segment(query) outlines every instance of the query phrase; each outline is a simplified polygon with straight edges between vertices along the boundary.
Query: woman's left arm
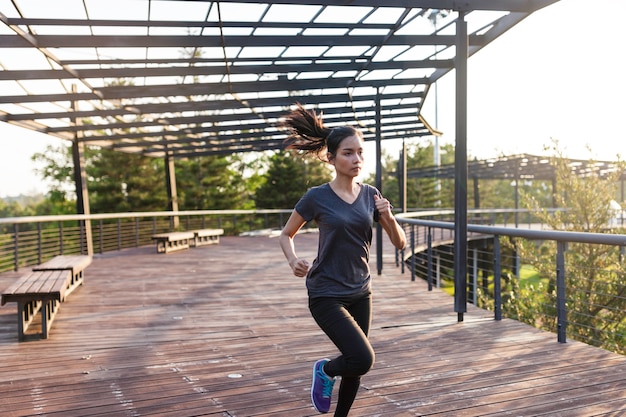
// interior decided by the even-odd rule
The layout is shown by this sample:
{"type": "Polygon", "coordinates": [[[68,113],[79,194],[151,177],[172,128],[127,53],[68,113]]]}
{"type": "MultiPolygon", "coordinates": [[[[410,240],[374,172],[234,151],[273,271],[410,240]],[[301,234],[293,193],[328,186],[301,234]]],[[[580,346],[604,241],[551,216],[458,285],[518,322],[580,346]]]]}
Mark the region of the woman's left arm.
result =
{"type": "Polygon", "coordinates": [[[404,230],[398,223],[392,213],[392,207],[388,200],[383,197],[376,195],[374,195],[375,204],[379,214],[378,222],[380,223],[385,231],[388,235],[393,245],[399,249],[404,249],[406,246],[406,236],[404,230]]]}

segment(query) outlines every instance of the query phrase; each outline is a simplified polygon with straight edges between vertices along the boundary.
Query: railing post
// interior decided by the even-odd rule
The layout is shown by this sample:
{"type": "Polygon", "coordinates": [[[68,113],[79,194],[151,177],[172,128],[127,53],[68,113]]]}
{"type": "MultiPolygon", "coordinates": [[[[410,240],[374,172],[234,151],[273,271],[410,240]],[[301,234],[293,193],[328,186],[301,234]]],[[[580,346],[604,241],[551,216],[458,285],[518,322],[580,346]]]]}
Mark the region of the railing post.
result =
{"type": "Polygon", "coordinates": [[[14,223],[14,238],[13,236],[14,244],[14,270],[18,272],[19,266],[19,235],[19,228],[17,223],[14,223]]]}
{"type": "Polygon", "coordinates": [[[471,246],[473,246],[472,251],[472,273],[471,271],[472,279],[472,302],[476,307],[478,304],[478,249],[475,244],[471,246]]]}
{"type": "Polygon", "coordinates": [[[433,261],[432,250],[433,252],[432,243],[432,228],[428,226],[427,231],[427,272],[428,290],[432,292],[433,272],[433,261]]]}
{"type": "Polygon", "coordinates": [[[84,221],[79,221],[79,241],[80,253],[83,254],[87,253],[86,243],[85,233],[86,235],[86,222],[84,221]]]}
{"type": "Polygon", "coordinates": [[[494,235],[494,240],[493,248],[494,254],[494,319],[499,321],[502,317],[502,309],[501,286],[501,257],[500,240],[498,235],[494,235]]]}
{"type": "Polygon", "coordinates": [[[118,218],[117,221],[117,250],[121,250],[121,245],[122,247],[121,240],[121,219],[118,218]]]}
{"type": "Polygon", "coordinates": [[[38,250],[38,263],[41,264],[42,262],[42,226],[40,222],[38,222],[37,225],[37,230],[38,250]]]}
{"type": "Polygon", "coordinates": [[[60,255],[63,255],[64,253],[64,231],[63,222],[59,222],[59,249],[60,255]]]}
{"type": "Polygon", "coordinates": [[[415,281],[415,225],[411,225],[410,237],[411,241],[411,281],[415,281]]]}
{"type": "Polygon", "coordinates": [[[567,243],[562,241],[557,241],[556,270],[556,286],[557,293],[556,297],[557,313],[557,334],[558,342],[562,343],[566,343],[566,336],[567,314],[566,308],[565,275],[565,257],[564,255],[567,243]]]}
{"type": "Polygon", "coordinates": [[[103,221],[101,218],[99,221],[99,252],[100,254],[104,253],[103,246],[103,235],[104,231],[103,226],[103,221]]]}
{"type": "Polygon", "coordinates": [[[139,219],[137,218],[134,219],[135,227],[135,247],[139,247],[139,219]]]}

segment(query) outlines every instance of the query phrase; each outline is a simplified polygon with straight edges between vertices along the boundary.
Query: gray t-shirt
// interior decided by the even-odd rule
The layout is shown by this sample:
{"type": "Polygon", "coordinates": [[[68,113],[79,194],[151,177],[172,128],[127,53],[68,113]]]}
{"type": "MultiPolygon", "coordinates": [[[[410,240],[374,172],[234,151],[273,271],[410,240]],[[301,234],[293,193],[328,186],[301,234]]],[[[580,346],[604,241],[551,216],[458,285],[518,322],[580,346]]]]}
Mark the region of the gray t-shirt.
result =
{"type": "Polygon", "coordinates": [[[370,292],[371,278],[368,262],[372,236],[372,230],[375,207],[374,195],[380,195],[377,188],[362,183],[359,195],[353,203],[349,204],[339,197],[327,183],[308,190],[295,206],[295,210],[307,221],[315,220],[319,230],[318,254],[309,270],[306,281],[309,297],[340,297],[357,295],[370,292]]]}

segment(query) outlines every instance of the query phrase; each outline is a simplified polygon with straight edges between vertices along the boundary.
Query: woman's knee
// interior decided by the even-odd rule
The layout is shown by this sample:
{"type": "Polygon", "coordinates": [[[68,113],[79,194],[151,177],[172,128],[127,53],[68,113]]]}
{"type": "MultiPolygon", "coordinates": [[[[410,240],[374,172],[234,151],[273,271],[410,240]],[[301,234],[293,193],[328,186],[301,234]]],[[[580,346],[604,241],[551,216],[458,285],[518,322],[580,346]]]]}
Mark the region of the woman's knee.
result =
{"type": "Polygon", "coordinates": [[[375,354],[373,350],[369,349],[370,350],[365,350],[354,357],[350,358],[349,362],[350,374],[354,376],[360,376],[366,374],[373,366],[375,362],[375,354]]]}

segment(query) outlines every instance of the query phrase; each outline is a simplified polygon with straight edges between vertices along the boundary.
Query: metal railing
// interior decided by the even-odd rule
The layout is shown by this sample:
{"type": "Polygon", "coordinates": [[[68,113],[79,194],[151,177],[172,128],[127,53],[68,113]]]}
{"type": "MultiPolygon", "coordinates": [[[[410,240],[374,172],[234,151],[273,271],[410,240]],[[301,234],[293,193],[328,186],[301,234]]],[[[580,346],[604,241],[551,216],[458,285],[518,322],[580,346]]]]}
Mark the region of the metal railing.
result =
{"type": "MultiPolygon", "coordinates": [[[[567,336],[622,353],[626,353],[626,279],[623,265],[626,234],[572,232],[549,230],[535,220],[531,213],[521,210],[469,210],[467,231],[468,241],[467,266],[467,302],[492,310],[496,321],[504,315],[555,332],[559,342],[566,342],[567,336]],[[531,269],[533,259],[525,259],[518,249],[521,243],[531,243],[536,247],[552,246],[554,257],[544,262],[552,262],[550,276],[535,277],[533,283],[525,286],[520,276],[525,268],[531,269]],[[568,246],[581,245],[596,251],[602,248],[602,266],[589,265],[579,256],[568,256],[568,246]],[[503,226],[512,215],[517,219],[510,227],[503,226]],[[569,275],[579,277],[574,281],[569,275]]],[[[407,232],[408,244],[403,257],[411,272],[411,279],[422,278],[428,282],[429,290],[434,285],[444,287],[454,282],[453,248],[455,224],[450,220],[455,213],[451,210],[406,213],[396,216],[407,232]]]]}
{"type": "MultiPolygon", "coordinates": [[[[623,264],[626,235],[547,231],[529,211],[510,209],[493,210],[470,210],[468,214],[467,301],[492,311],[497,321],[504,316],[531,323],[556,333],[559,342],[563,342],[574,333],[586,343],[607,347],[603,340],[610,339],[620,353],[624,353],[626,320],[626,280],[623,264]],[[587,268],[579,259],[567,256],[567,246],[575,244],[614,248],[610,256],[618,260],[618,266],[602,267],[586,271],[593,283],[611,274],[610,284],[603,287],[576,288],[568,284],[568,272],[587,268]],[[511,239],[522,239],[528,242],[552,242],[556,247],[556,255],[549,262],[553,271],[550,277],[542,277],[533,287],[520,288],[523,265],[532,262],[519,255],[511,239]],[[573,311],[572,307],[585,297],[590,299],[585,311],[573,311]],[[518,303],[532,304],[536,297],[542,301],[532,310],[519,308],[518,303]],[[612,317],[613,322],[594,320],[603,316],[612,317]]],[[[93,253],[102,253],[152,244],[152,234],[170,231],[206,228],[222,228],[228,236],[261,229],[280,230],[292,210],[208,210],[202,211],[124,213],[85,215],[43,216],[0,219],[0,272],[15,270],[44,262],[55,255],[87,253],[87,240],[90,235],[93,253]]],[[[411,212],[396,216],[410,238],[407,249],[398,255],[399,266],[410,269],[411,279],[425,279],[431,289],[434,285],[443,287],[454,280],[453,247],[455,226],[453,210],[411,212]]]]}
{"type": "Polygon", "coordinates": [[[262,229],[281,228],[291,210],[206,210],[200,211],[119,213],[84,215],[41,216],[6,218],[0,219],[0,272],[14,270],[41,263],[56,255],[65,254],[86,254],[88,250],[88,236],[91,235],[91,246],[95,254],[152,244],[151,236],[156,233],[181,230],[190,230],[208,228],[219,228],[224,229],[225,234],[235,235],[243,232],[262,229]],[[90,228],[85,226],[90,223],[90,228]]]}

